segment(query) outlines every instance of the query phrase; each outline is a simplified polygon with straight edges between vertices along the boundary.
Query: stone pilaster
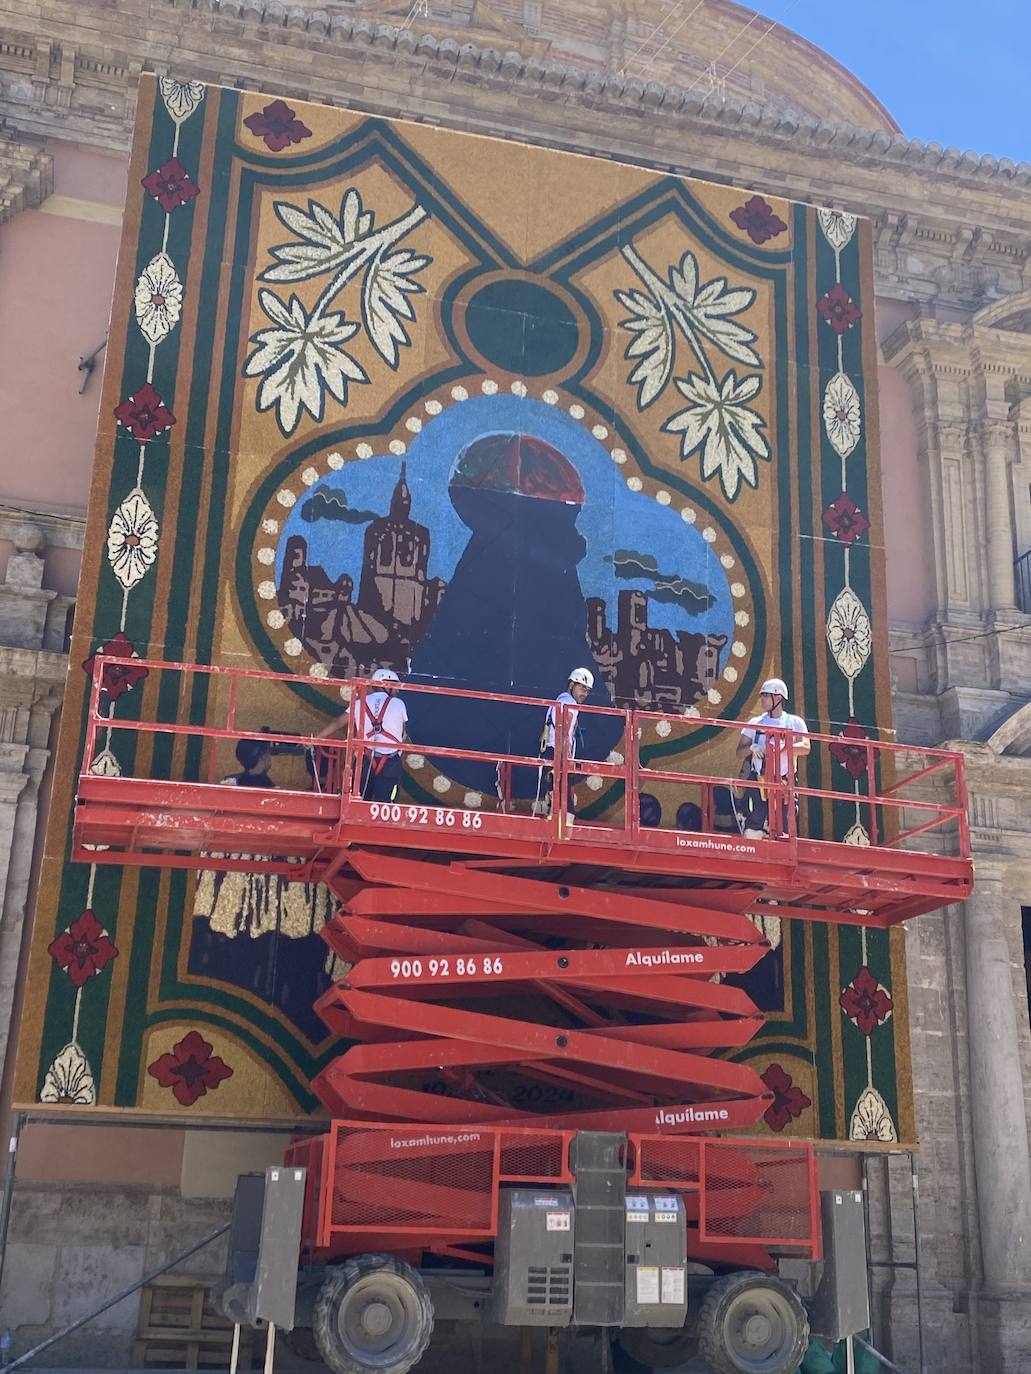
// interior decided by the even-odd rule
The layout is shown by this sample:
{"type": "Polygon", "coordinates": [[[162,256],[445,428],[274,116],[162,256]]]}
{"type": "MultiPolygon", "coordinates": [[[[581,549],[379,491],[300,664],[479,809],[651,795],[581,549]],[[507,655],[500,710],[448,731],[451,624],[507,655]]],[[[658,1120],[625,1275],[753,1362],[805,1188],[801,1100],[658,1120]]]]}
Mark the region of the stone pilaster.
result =
{"type": "Polygon", "coordinates": [[[1007,421],[993,420],[984,422],[982,433],[985,467],[985,519],[989,609],[996,614],[1012,614],[1016,609],[1014,595],[1014,534],[1010,495],[1010,471],[1013,449],[1013,426],[1007,421]]]}
{"type": "Polygon", "coordinates": [[[1026,1287],[1031,1306],[1031,1166],[1016,1016],[1006,930],[1002,878],[991,869],[979,872],[974,894],[965,908],[965,942],[971,1127],[973,1136],[983,1277],[988,1294],[1026,1287]]]}

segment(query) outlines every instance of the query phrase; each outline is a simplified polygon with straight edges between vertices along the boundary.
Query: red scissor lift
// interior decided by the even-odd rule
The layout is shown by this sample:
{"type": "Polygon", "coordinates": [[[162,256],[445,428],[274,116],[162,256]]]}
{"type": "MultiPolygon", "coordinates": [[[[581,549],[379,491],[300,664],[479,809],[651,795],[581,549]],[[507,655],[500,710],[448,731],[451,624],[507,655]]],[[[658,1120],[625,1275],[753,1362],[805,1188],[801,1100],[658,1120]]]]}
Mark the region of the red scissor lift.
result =
{"type": "MultiPolygon", "coordinates": [[[[537,755],[475,751],[422,740],[405,745],[412,799],[370,803],[359,795],[366,746],[355,726],[371,683],[318,683],[351,701],[342,739],[312,742],[308,785],[273,790],[220,784],[236,740],[251,737],[296,750],[298,736],[254,729],[255,701],[296,677],[159,661],[137,664],[185,689],[204,679],[219,725],[112,718],[103,684],[112,664],[97,656],[74,822],[73,858],[84,862],[261,872],[328,884],[341,904],[322,934],[349,971],[315,1003],[323,1022],[349,1045],[312,1083],[333,1119],[325,1134],[296,1141],[287,1162],[307,1168],[302,1258],[325,1276],[310,1316],[324,1359],[345,1374],[370,1368],[400,1374],[421,1358],[432,1324],[433,1277],[445,1264],[481,1277],[473,1307],[503,1322],[673,1327],[683,1323],[718,1371],[793,1371],[805,1321],[800,1303],[773,1275],[779,1256],[821,1257],[817,1164],[809,1142],[727,1137],[758,1122],[772,1096],[755,1070],[726,1056],[754,1038],[764,1019],[748,995],[722,978],[748,972],[768,952],[764,916],[887,927],[968,896],[972,879],[961,756],[867,739],[846,742],[863,769],[823,768],[841,787],[807,788],[780,767],[788,736],[768,731],[765,777],[757,781],[655,766],[648,747],[676,733],[718,746],[722,733],[737,739],[743,723],[583,706],[620,744],[603,759],[568,761],[569,708],[557,710],[553,805],[517,800],[519,777],[540,777],[537,755]],[[656,1221],[674,1203],[689,1262],[723,1277],[666,1283],[621,1306],[613,1279],[576,1280],[588,1256],[592,1181],[656,1221]],[[534,1290],[531,1265],[507,1307],[489,1277],[494,1259],[510,1279],[518,1228],[554,1223],[515,1211],[514,1194],[537,1194],[578,1225],[565,1286],[534,1290]],[[170,740],[168,776],[94,768],[99,753],[124,734],[170,740]],[[640,794],[671,786],[695,802],[693,831],[641,825],[640,794]],[[806,838],[796,815],[848,803],[870,844],[806,838]],[[720,800],[760,789],[770,808],[768,839],[721,828],[720,800]],[[493,765],[497,796],[457,790],[461,805],[437,803],[455,759],[493,765]],[[612,798],[598,819],[568,819],[572,786],[612,798]]],[[[460,697],[478,712],[545,707],[539,700],[411,685],[403,691],[460,697]]],[[[831,761],[843,738],[814,733],[810,746],[831,761]]]]}

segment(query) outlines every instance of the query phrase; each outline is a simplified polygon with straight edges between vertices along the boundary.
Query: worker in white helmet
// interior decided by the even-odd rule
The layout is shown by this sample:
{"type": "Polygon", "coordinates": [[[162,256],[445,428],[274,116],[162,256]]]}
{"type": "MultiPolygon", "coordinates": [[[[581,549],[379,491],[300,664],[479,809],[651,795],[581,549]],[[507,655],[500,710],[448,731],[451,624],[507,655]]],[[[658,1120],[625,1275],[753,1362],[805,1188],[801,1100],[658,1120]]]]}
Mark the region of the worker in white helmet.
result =
{"type": "MultiPolygon", "coordinates": [[[[567,757],[572,759],[577,757],[583,745],[582,731],[578,723],[579,712],[577,708],[584,703],[594,685],[594,675],[587,667],[577,667],[570,673],[566,690],[559,694],[554,704],[548,708],[541,738],[541,757],[553,760],[555,756],[556,729],[560,706],[567,708],[562,714],[566,737],[567,757]]],[[[554,784],[553,769],[542,769],[539,776],[539,793],[543,787],[543,797],[538,796],[549,810],[554,784]]],[[[575,799],[573,785],[580,775],[570,774],[567,792],[567,822],[572,823],[575,818],[575,799]]]]}
{"type": "MultiPolygon", "coordinates": [[[[396,799],[403,774],[403,756],[400,747],[405,740],[408,717],[406,706],[399,694],[401,684],[398,674],[390,668],[379,668],[371,675],[371,681],[380,685],[366,695],[359,709],[357,734],[368,744],[362,760],[361,795],[366,801],[391,802],[396,799]]],[[[346,712],[319,732],[318,738],[326,738],[346,728],[350,713],[346,712]]]]}
{"type": "MultiPolygon", "coordinates": [[[[750,719],[748,726],[742,730],[737,750],[738,757],[746,766],[741,774],[754,782],[766,776],[767,751],[772,751],[779,759],[779,777],[784,778],[795,775],[798,758],[809,753],[811,745],[806,721],[784,709],[788,698],[788,687],[782,679],[770,678],[763,682],[760,689],[761,714],[750,719]],[[792,734],[771,736],[763,727],[776,727],[792,734]]],[[[759,787],[744,788],[744,834],[746,838],[765,838],[769,832],[769,799],[759,787]]],[[[780,834],[786,832],[786,815],[781,814],[780,834]]]]}

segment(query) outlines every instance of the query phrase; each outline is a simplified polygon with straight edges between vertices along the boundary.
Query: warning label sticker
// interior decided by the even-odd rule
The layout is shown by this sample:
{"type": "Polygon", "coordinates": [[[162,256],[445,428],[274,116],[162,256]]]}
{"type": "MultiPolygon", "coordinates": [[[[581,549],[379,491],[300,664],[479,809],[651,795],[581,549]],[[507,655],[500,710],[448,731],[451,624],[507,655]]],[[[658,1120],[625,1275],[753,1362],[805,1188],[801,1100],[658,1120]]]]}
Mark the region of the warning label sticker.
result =
{"type": "Polygon", "coordinates": [[[685,1271],[683,1267],[663,1267],[661,1271],[661,1303],[666,1304],[683,1304],[685,1299],[685,1271]]]}
{"type": "Polygon", "coordinates": [[[546,1215],[546,1230],[556,1232],[569,1232],[571,1228],[570,1212],[566,1211],[560,1212],[548,1212],[546,1215]]]}
{"type": "Polygon", "coordinates": [[[648,1266],[638,1266],[636,1273],[637,1302],[643,1304],[658,1304],[660,1300],[660,1271],[658,1267],[648,1266]]]}

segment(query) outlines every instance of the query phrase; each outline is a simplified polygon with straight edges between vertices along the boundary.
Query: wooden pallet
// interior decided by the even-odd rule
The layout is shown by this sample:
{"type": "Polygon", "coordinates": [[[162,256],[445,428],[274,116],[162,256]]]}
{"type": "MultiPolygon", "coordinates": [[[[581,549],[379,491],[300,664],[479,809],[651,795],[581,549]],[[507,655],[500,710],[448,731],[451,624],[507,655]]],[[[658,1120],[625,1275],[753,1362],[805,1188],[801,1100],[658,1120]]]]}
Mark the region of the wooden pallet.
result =
{"type": "MultiPolygon", "coordinates": [[[[234,1326],[214,1307],[209,1295],[212,1280],[164,1275],[150,1282],[141,1291],[139,1322],[134,1347],[134,1365],[139,1368],[200,1370],[229,1368],[234,1326]]],[[[252,1370],[255,1353],[254,1333],[249,1327],[242,1327],[238,1368],[242,1371],[252,1370]]]]}

